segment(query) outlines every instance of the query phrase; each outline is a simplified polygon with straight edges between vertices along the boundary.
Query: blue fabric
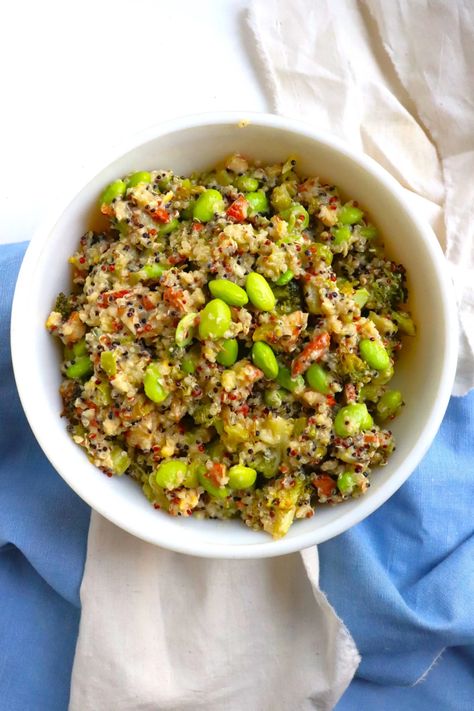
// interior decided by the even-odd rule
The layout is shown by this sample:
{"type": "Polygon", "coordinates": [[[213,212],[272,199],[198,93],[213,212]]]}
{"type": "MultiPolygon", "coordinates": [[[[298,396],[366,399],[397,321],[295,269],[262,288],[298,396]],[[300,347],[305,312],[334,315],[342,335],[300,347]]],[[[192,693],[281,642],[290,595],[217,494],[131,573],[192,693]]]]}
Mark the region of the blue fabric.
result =
{"type": "MultiPolygon", "coordinates": [[[[375,514],[343,535],[320,546],[321,586],[353,635],[363,657],[357,676],[337,706],[337,711],[358,711],[362,708],[390,711],[434,711],[474,711],[474,440],[474,393],[462,399],[452,399],[441,429],[428,455],[402,489],[375,514]],[[416,683],[441,652],[438,660],[422,682],[416,683]]],[[[10,309],[15,277],[25,248],[25,244],[0,247],[0,546],[0,706],[2,711],[66,711],[71,669],[79,621],[79,588],[84,564],[89,510],[50,467],[35,441],[21,409],[13,379],[9,345],[10,309]]]]}
{"type": "Polygon", "coordinates": [[[4,711],[62,711],[67,708],[70,677],[79,620],[79,588],[83,571],[90,510],[69,488],[52,468],[35,441],[21,408],[14,381],[11,364],[9,331],[11,303],[15,279],[27,244],[16,244],[0,247],[0,535],[0,641],[0,708],[4,711]]]}

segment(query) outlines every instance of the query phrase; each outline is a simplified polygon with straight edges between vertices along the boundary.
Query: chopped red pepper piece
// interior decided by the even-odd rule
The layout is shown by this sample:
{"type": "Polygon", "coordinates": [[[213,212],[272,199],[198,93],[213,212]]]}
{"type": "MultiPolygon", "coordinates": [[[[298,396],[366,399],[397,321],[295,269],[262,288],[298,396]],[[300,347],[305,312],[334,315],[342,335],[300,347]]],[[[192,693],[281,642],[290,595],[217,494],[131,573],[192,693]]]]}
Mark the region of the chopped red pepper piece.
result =
{"type": "Polygon", "coordinates": [[[291,372],[293,378],[305,372],[312,362],[319,360],[329,349],[330,341],[330,336],[326,331],[319,334],[307,344],[301,353],[293,360],[291,372]]]}
{"type": "Polygon", "coordinates": [[[248,210],[248,203],[244,196],[239,196],[229,207],[226,211],[226,215],[237,222],[241,222],[245,220],[247,216],[248,210]]]}

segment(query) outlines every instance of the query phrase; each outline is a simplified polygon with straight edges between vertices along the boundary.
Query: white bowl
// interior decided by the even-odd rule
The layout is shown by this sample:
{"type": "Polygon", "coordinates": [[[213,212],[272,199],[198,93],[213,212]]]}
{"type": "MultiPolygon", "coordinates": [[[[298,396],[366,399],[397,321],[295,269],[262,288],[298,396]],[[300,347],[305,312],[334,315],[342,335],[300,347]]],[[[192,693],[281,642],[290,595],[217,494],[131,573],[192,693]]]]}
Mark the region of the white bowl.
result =
{"type": "Polygon", "coordinates": [[[299,550],[334,537],[365,518],[387,500],[409,476],[424,455],[438,430],[451,392],[456,363],[456,310],[444,257],[431,228],[410,208],[398,183],[374,161],[349,149],[344,143],[305,124],[272,115],[225,113],[182,118],[164,123],[121,145],[80,183],[81,187],[70,202],[63,202],[32,239],[21,268],[14,297],[11,334],[14,371],[23,407],[35,436],[53,466],[82,499],[115,524],[146,541],[183,553],[210,557],[253,558],[279,555],[299,550]],[[210,167],[225,155],[237,151],[265,162],[284,160],[290,153],[298,155],[300,171],[310,176],[318,175],[340,187],[347,197],[357,199],[383,233],[390,256],[407,267],[410,305],[419,329],[416,338],[406,340],[396,372],[396,382],[404,394],[407,405],[392,427],[398,445],[387,466],[373,472],[371,488],[363,498],[332,507],[320,507],[313,518],[295,522],[286,537],[275,542],[266,534],[252,531],[239,521],[218,521],[174,518],[152,508],[136,484],[126,477],[109,479],[89,463],[83,451],[71,441],[60,415],[61,405],[58,389],[60,382],[58,346],[43,325],[58,292],[69,288],[70,280],[68,261],[96,209],[97,197],[104,186],[118,176],[141,169],[171,169],[182,175],[210,167]]]}

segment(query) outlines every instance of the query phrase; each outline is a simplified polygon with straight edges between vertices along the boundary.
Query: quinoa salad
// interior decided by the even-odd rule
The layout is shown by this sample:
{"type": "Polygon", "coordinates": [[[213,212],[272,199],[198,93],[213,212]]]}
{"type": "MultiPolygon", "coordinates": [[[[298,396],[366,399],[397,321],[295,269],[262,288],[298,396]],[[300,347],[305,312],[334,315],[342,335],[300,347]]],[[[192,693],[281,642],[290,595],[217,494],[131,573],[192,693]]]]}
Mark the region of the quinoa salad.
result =
{"type": "Polygon", "coordinates": [[[235,153],[210,171],[184,177],[167,170],[143,170],[118,179],[105,188],[99,202],[105,228],[84,234],[71,260],[72,293],[59,295],[45,325],[63,346],[60,392],[70,435],[104,474],[134,478],[152,505],[174,516],[221,519],[240,518],[252,529],[266,531],[276,539],[286,534],[293,521],[317,515],[320,504],[337,504],[366,493],[374,468],[384,465],[395,447],[389,423],[403,408],[402,393],[389,385],[404,335],[414,336],[416,326],[406,308],[405,268],[386,257],[380,234],[356,201],[341,198],[337,187],[313,177],[302,177],[293,158],[274,165],[261,165],[235,153]]]}

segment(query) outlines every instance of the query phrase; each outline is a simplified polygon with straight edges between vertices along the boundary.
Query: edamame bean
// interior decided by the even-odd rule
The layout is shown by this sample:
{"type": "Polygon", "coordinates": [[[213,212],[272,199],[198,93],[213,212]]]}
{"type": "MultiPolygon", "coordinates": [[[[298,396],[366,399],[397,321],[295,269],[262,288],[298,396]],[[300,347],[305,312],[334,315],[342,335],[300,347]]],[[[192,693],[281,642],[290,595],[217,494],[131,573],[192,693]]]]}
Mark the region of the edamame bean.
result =
{"type": "Polygon", "coordinates": [[[344,438],[355,435],[364,430],[369,429],[373,426],[373,420],[364,403],[353,403],[341,408],[336,415],[334,422],[334,429],[337,436],[344,438]]]}
{"type": "Polygon", "coordinates": [[[222,338],[230,327],[232,321],[230,308],[221,298],[211,299],[200,313],[199,332],[199,336],[202,340],[209,339],[217,339],[222,338]]]}
{"type": "Polygon", "coordinates": [[[245,197],[252,213],[263,213],[268,212],[268,201],[266,196],[263,191],[258,191],[254,192],[249,192],[245,194],[245,197]]]}
{"type": "Polygon", "coordinates": [[[127,188],[132,188],[142,183],[150,183],[152,178],[151,179],[151,174],[147,171],[139,171],[134,173],[129,177],[127,181],[127,188]]]}
{"type": "Polygon", "coordinates": [[[198,358],[198,354],[188,353],[183,358],[181,365],[182,370],[187,374],[193,374],[196,370],[196,365],[198,358]]]}
{"type": "Polygon", "coordinates": [[[71,379],[81,379],[89,375],[93,372],[93,367],[91,359],[88,355],[84,355],[78,357],[66,370],[66,376],[71,379]]]}
{"type": "Polygon", "coordinates": [[[356,485],[356,481],[353,473],[348,471],[343,473],[339,474],[337,481],[337,485],[339,490],[342,494],[351,494],[353,490],[356,485]]]}
{"type": "Polygon", "coordinates": [[[288,269],[277,279],[275,283],[279,286],[283,286],[287,284],[294,278],[294,274],[292,270],[288,269]]]}
{"type": "Polygon", "coordinates": [[[213,296],[220,299],[229,305],[240,307],[248,303],[248,297],[245,290],[230,280],[224,279],[217,279],[215,280],[211,280],[208,285],[210,291],[213,296]]]}
{"type": "Polygon", "coordinates": [[[274,294],[267,280],[260,274],[256,272],[249,272],[251,273],[247,276],[245,288],[251,303],[260,310],[265,311],[271,311],[275,307],[276,299],[274,294]]]}
{"type": "Polygon", "coordinates": [[[281,217],[288,222],[288,224],[290,231],[296,228],[303,230],[309,225],[309,214],[305,208],[297,202],[290,207],[280,213],[281,217]]]}
{"type": "Polygon", "coordinates": [[[82,339],[76,343],[72,346],[72,351],[74,358],[78,358],[80,356],[86,355],[87,353],[87,345],[85,339],[82,339]]]}
{"type": "Polygon", "coordinates": [[[238,341],[235,339],[225,339],[219,344],[221,349],[216,357],[216,361],[220,364],[226,367],[230,367],[236,362],[238,355],[238,341]]]}
{"type": "Polygon", "coordinates": [[[332,234],[334,238],[334,244],[339,245],[349,241],[352,233],[350,227],[347,225],[342,225],[344,226],[333,228],[332,230],[332,234]]]}
{"type": "Polygon", "coordinates": [[[166,265],[160,264],[155,262],[155,263],[148,264],[144,265],[142,270],[146,279],[159,279],[162,275],[169,267],[166,265]]]}
{"type": "Polygon", "coordinates": [[[329,265],[333,262],[333,254],[331,250],[327,245],[320,243],[315,243],[314,246],[315,247],[317,256],[324,261],[329,265]]]}
{"type": "Polygon", "coordinates": [[[389,382],[392,378],[394,374],[394,369],[391,363],[387,368],[381,371],[379,371],[375,377],[373,377],[371,382],[372,384],[383,385],[389,382]]]}
{"type": "Polygon", "coordinates": [[[338,221],[344,225],[350,225],[358,223],[362,220],[363,216],[363,211],[351,203],[346,203],[345,205],[339,208],[338,215],[338,221]]]}
{"type": "Polygon", "coordinates": [[[252,468],[241,465],[234,465],[228,470],[229,482],[229,487],[232,489],[246,489],[251,487],[255,482],[257,474],[256,470],[252,468]]]}
{"type": "Polygon", "coordinates": [[[167,398],[169,394],[162,385],[162,374],[158,363],[151,363],[145,371],[143,383],[146,396],[154,402],[158,404],[163,402],[167,398]]]}
{"type": "Polygon", "coordinates": [[[195,325],[198,314],[193,312],[184,315],[179,321],[175,331],[175,342],[180,347],[184,347],[190,344],[194,337],[195,333],[195,325]]]}
{"type": "Polygon", "coordinates": [[[112,376],[116,375],[117,371],[117,366],[116,362],[115,355],[112,351],[103,351],[100,356],[100,364],[102,368],[107,375],[112,376]]]}
{"type": "Polygon", "coordinates": [[[169,222],[164,224],[159,227],[158,231],[158,235],[161,236],[168,234],[176,230],[179,226],[179,220],[176,218],[172,218],[169,222]]]}
{"type": "Polygon", "coordinates": [[[416,327],[413,320],[408,313],[404,312],[392,312],[391,316],[393,320],[398,324],[399,330],[407,335],[412,336],[416,336],[416,327]]]}
{"type": "Polygon", "coordinates": [[[184,479],[182,485],[187,488],[195,488],[199,486],[198,470],[205,471],[205,465],[198,460],[194,460],[187,468],[187,471],[184,479]]]}
{"type": "Polygon", "coordinates": [[[390,363],[390,358],[388,353],[382,343],[368,339],[362,339],[359,344],[359,350],[362,358],[370,367],[380,371],[382,371],[389,367],[390,363]]]}
{"type": "Polygon", "coordinates": [[[214,215],[219,212],[223,212],[225,208],[225,204],[222,195],[218,190],[212,189],[208,189],[200,194],[193,207],[193,215],[194,219],[204,222],[208,222],[213,219],[214,215]]]}
{"type": "Polygon", "coordinates": [[[165,461],[160,464],[155,473],[155,480],[157,485],[168,490],[178,488],[183,482],[187,473],[187,466],[185,462],[181,460],[174,460],[170,459],[165,461]]]}
{"type": "Polygon", "coordinates": [[[198,470],[198,474],[199,484],[212,496],[223,499],[227,497],[230,493],[228,487],[218,487],[211,483],[211,482],[204,472],[198,470]]]}
{"type": "Polygon", "coordinates": [[[111,453],[112,469],[115,474],[120,476],[126,471],[131,463],[131,461],[126,451],[121,448],[118,444],[112,448],[111,453]]]}
{"type": "Polygon", "coordinates": [[[117,180],[106,187],[101,196],[100,201],[101,204],[109,204],[115,199],[125,194],[127,185],[121,180],[117,180]]]}
{"type": "Polygon", "coordinates": [[[270,346],[262,340],[254,343],[251,353],[252,360],[255,365],[262,370],[265,376],[270,379],[274,379],[278,376],[279,367],[274,353],[270,346]]]}
{"type": "Polygon", "coordinates": [[[277,374],[276,380],[280,386],[291,392],[294,392],[298,390],[302,390],[305,386],[305,382],[303,376],[299,375],[294,378],[292,378],[290,370],[285,366],[279,366],[278,376],[277,374]]]}
{"type": "Polygon", "coordinates": [[[326,395],[330,393],[329,382],[329,374],[319,363],[313,363],[307,370],[305,375],[308,385],[314,390],[326,395]]]}
{"type": "Polygon", "coordinates": [[[367,289],[361,288],[354,292],[353,299],[361,310],[365,305],[369,299],[370,295],[367,289]]]}
{"type": "Polygon", "coordinates": [[[403,404],[403,400],[401,392],[397,390],[389,390],[383,394],[377,404],[376,409],[379,416],[382,421],[395,417],[398,413],[403,404]]]}
{"type": "Polygon", "coordinates": [[[257,191],[259,184],[258,180],[249,176],[244,175],[237,178],[236,183],[237,188],[244,193],[249,193],[257,191]]]}

